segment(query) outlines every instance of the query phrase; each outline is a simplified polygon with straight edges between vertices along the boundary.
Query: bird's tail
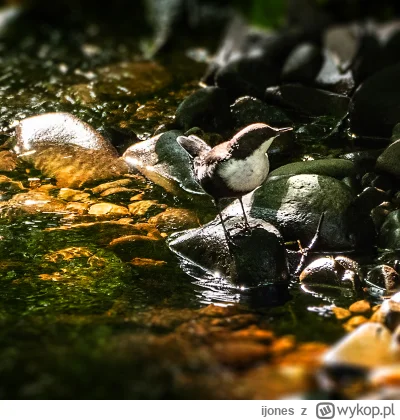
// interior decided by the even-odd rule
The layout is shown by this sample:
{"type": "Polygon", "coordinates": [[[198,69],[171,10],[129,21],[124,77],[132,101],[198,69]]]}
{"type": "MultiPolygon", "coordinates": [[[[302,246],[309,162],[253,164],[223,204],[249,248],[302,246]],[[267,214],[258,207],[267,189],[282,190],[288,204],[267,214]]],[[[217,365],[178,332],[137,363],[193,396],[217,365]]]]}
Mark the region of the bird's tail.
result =
{"type": "Polygon", "coordinates": [[[200,156],[209,152],[211,148],[208,144],[198,137],[194,135],[187,136],[180,136],[176,138],[178,142],[191,156],[193,158],[200,156]]]}

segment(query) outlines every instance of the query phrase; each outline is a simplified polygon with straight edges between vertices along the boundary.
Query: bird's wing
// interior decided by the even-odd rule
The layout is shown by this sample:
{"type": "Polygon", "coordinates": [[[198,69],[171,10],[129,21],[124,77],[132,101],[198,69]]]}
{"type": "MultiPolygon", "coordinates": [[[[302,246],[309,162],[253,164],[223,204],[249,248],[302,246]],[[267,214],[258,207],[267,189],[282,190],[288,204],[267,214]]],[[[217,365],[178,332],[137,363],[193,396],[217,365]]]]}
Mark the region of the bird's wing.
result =
{"type": "Polygon", "coordinates": [[[193,158],[199,157],[209,152],[211,148],[208,144],[198,137],[193,135],[187,136],[180,136],[176,138],[178,142],[191,156],[193,158]]]}
{"type": "Polygon", "coordinates": [[[227,141],[216,146],[208,153],[203,157],[203,162],[208,165],[210,165],[217,164],[226,160],[230,158],[230,153],[231,145],[227,141]]]}

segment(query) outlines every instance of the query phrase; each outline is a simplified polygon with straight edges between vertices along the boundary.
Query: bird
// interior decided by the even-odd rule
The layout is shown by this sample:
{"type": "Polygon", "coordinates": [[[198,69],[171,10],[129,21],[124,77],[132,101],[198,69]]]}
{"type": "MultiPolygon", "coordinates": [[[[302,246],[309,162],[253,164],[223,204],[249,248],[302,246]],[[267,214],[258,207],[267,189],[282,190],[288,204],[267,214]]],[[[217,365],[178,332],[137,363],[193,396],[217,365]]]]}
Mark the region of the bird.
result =
{"type": "Polygon", "coordinates": [[[284,133],[292,130],[293,127],[275,128],[263,123],[255,123],[244,128],[237,133],[229,140],[219,144],[212,148],[203,140],[195,135],[183,136],[178,136],[177,141],[192,158],[194,175],[204,191],[214,199],[225,235],[228,241],[230,237],[225,226],[221,212],[220,200],[227,198],[238,198],[242,209],[246,229],[251,230],[243,205],[242,197],[259,187],[267,178],[269,171],[269,162],[267,152],[274,139],[284,133]]]}

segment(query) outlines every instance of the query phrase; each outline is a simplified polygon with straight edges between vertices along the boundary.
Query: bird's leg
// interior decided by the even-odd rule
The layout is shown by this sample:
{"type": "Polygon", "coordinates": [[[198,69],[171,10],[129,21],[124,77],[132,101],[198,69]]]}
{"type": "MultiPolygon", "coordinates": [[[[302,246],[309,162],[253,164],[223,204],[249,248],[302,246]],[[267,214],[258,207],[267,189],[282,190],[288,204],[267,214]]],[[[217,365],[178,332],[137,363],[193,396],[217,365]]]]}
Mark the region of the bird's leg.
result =
{"type": "Polygon", "coordinates": [[[245,222],[245,229],[250,231],[251,233],[251,227],[248,221],[245,211],[242,199],[242,197],[239,197],[238,199],[240,203],[242,210],[245,222]]]}
{"type": "Polygon", "coordinates": [[[233,243],[231,238],[225,226],[222,215],[220,207],[220,203],[219,200],[215,200],[215,204],[217,208],[220,219],[223,229],[227,243],[230,254],[231,252],[231,246],[233,243]]]}

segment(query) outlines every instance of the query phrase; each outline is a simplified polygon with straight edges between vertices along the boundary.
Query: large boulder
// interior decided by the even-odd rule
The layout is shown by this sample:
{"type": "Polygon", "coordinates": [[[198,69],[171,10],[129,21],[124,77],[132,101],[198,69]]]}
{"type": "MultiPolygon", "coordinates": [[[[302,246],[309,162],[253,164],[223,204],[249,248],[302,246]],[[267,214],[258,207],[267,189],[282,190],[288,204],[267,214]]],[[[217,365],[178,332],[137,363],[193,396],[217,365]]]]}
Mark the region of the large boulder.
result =
{"type": "Polygon", "coordinates": [[[291,176],[281,176],[269,178],[261,187],[256,190],[250,199],[250,215],[271,223],[278,228],[286,241],[293,241],[300,240],[304,247],[309,244],[316,232],[321,215],[324,214],[319,237],[317,244],[317,249],[330,250],[348,250],[357,247],[370,247],[374,240],[374,229],[371,220],[368,215],[359,216],[355,203],[355,196],[347,185],[331,177],[312,174],[302,174],[291,176]]]}

